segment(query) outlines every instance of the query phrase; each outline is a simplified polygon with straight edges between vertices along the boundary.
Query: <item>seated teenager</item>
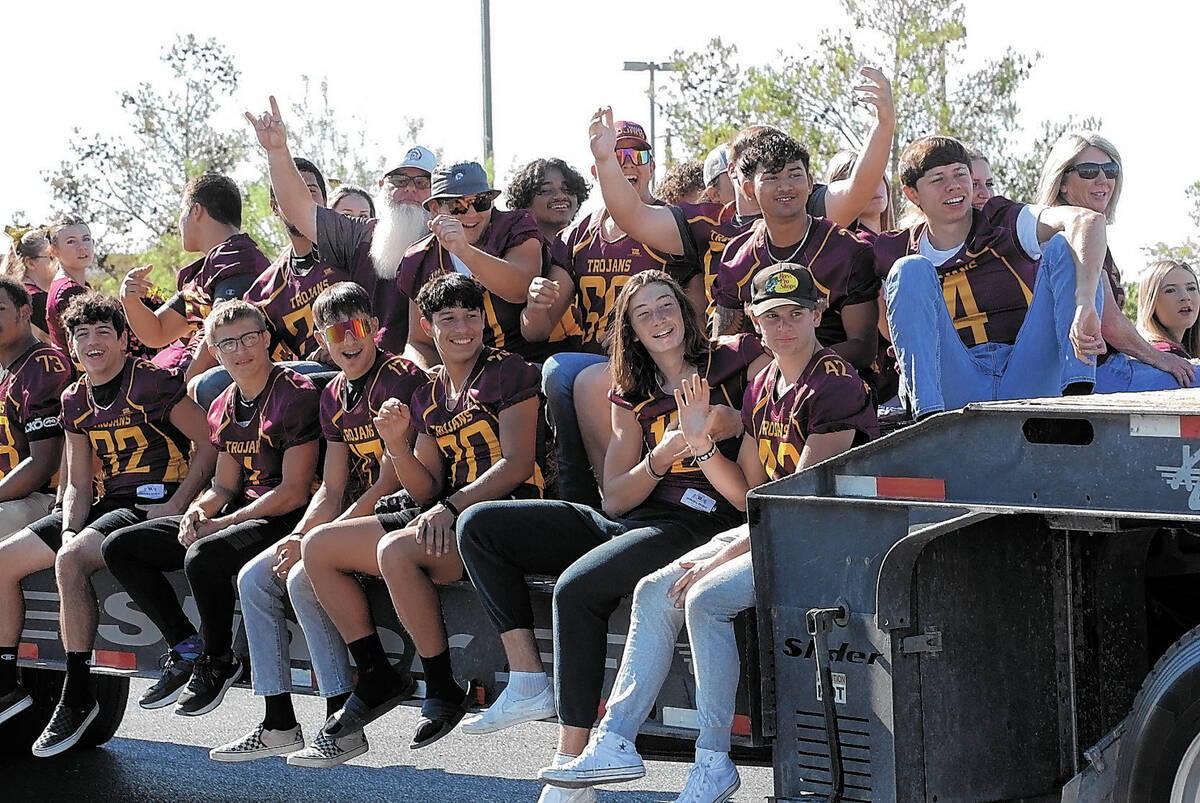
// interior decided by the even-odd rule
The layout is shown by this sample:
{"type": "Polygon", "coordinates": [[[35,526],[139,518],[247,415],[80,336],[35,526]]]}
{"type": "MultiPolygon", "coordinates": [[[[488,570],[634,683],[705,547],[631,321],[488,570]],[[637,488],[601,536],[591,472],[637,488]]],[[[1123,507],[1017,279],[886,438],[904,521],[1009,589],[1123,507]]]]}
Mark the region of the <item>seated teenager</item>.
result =
{"type": "Polygon", "coordinates": [[[972,207],[982,210],[986,202],[996,195],[995,184],[991,164],[987,157],[979,151],[971,150],[969,154],[970,160],[970,169],[972,180],[972,207]]]}
{"type": "Polygon", "coordinates": [[[184,188],[179,224],[182,250],[205,255],[177,271],[176,294],[156,309],[149,308],[144,301],[153,289],[148,277],[151,266],[137,267],[127,273],[121,288],[121,298],[132,332],[148,348],[161,351],[155,356],[155,363],[169,368],[186,367],[189,381],[217,363],[208,350],[202,348],[204,320],[215,303],[241,297],[270,263],[248,235],[240,231],[242,219],[242,198],[236,183],[226,176],[207,172],[192,178],[184,188]]]}
{"type": "Polygon", "coordinates": [[[34,702],[17,680],[17,651],[25,612],[20,580],[54,557],[39,539],[25,532],[26,527],[49,514],[55,501],[54,488],[63,450],[64,434],[59,420],[61,394],[73,378],[69,356],[38,339],[33,332],[33,299],[20,281],[9,277],[0,277],[0,363],[6,370],[0,381],[0,724],[29,707],[34,702]]]}
{"type": "Polygon", "coordinates": [[[432,194],[424,204],[431,214],[430,235],[414,244],[405,256],[397,275],[396,285],[402,295],[410,300],[408,342],[405,355],[426,369],[438,364],[438,355],[421,321],[416,302],[420,290],[435,276],[457,272],[478,280],[485,290],[485,342],[489,347],[505,349],[528,359],[541,361],[546,345],[525,342],[521,329],[521,313],[531,281],[543,273],[543,245],[535,219],[528,210],[503,211],[493,207],[500,192],[491,187],[483,167],[476,162],[464,162],[437,169],[433,175],[432,194]]]}
{"type": "MultiPolygon", "coordinates": [[[[614,307],[612,354],[612,441],[605,460],[604,511],[568,501],[513,501],[480,505],[464,515],[459,530],[460,549],[485,610],[501,634],[510,668],[510,684],[492,706],[463,725],[466,733],[485,733],[552,714],[548,683],[534,638],[531,606],[524,574],[561,574],[554,592],[555,651],[555,695],[560,723],[558,764],[579,753],[585,745],[600,703],[608,618],[649,567],[663,565],[737,523],[741,516],[735,504],[708,481],[693,455],[679,425],[674,390],[697,373],[709,382],[715,400],[737,409],[747,386],[768,361],[756,337],[747,334],[716,345],[703,336],[681,287],[661,271],[645,271],[628,279],[614,307]]],[[[720,447],[735,455],[739,440],[727,439],[720,447]]],[[[542,800],[558,799],[560,791],[548,790],[542,800]]]]}
{"type": "MultiPolygon", "coordinates": [[[[582,754],[565,765],[546,768],[538,775],[544,781],[566,787],[581,787],[642,777],[646,769],[634,746],[639,728],[651,710],[670,669],[680,628],[687,626],[697,693],[696,702],[700,730],[695,762],[680,800],[725,801],[741,783],[728,754],[740,660],[732,623],[735,616],[755,603],[748,524],[722,533],[642,579],[636,587],[624,655],[600,725],[582,754]]],[[[696,375],[676,391],[680,427],[706,478],[741,510],[748,489],[808,467],[879,434],[870,395],[852,366],[817,341],[815,333],[826,302],[806,268],[783,263],[754,277],[749,311],[757,331],[774,358],[747,389],[741,408],[746,430],[735,462],[715,449],[709,424],[710,385],[696,375]]]]}
{"type": "Polygon", "coordinates": [[[48,292],[56,272],[55,259],[51,251],[47,227],[5,226],[5,232],[12,240],[12,246],[0,266],[0,275],[20,282],[31,298],[33,333],[43,342],[50,342],[46,317],[48,292]]]}
{"type": "MultiPolygon", "coordinates": [[[[90,578],[103,565],[101,546],[105,537],[120,528],[151,518],[181,512],[210,477],[215,455],[207,440],[203,411],[187,397],[182,376],[127,355],[126,323],[119,301],[90,291],[73,299],[62,316],[77,361],[86,374],[62,394],[61,424],[66,433],[65,482],[62,488],[62,507],[19,532],[6,546],[22,547],[25,570],[34,571],[54,565],[60,602],[61,635],[67,658],[67,676],[59,703],[46,728],[32,748],[37,757],[53,756],[75,745],[100,709],[89,684],[88,665],[100,616],[90,578]],[[93,504],[93,466],[99,460],[102,496],[93,504]]],[[[59,358],[46,353],[48,364],[59,358]]],[[[4,616],[22,613],[5,609],[4,616]]]]}
{"type": "Polygon", "coordinates": [[[157,626],[169,649],[162,676],[138,701],[143,708],[159,708],[178,702],[175,713],[188,716],[205,714],[217,707],[228,689],[243,674],[243,663],[232,651],[235,576],[247,561],[293,530],[311,496],[319,446],[319,393],[308,379],[270,361],[265,319],[259,307],[237,299],[220,304],[206,319],[204,336],[213,355],[235,380],[214,402],[208,414],[208,438],[218,454],[213,482],[181,515],[168,515],[116,531],[104,541],[104,561],[144,614],[157,626]],[[200,617],[200,635],[196,633],[165,573],[183,569],[200,617]]]}
{"type": "Polygon", "coordinates": [[[310,533],[304,541],[303,558],[314,588],[354,655],[360,678],[344,709],[333,716],[325,729],[334,737],[360,728],[412,694],[411,680],[390,667],[352,571],[385,577],[400,622],[411,635],[421,661],[426,689],[421,718],[410,747],[421,748],[449,733],[466,711],[465,693],[453,677],[446,634],[435,585],[460,580],[464,572],[454,539],[456,517],[478,502],[503,498],[541,497],[543,481],[535,460],[540,379],[537,369],[516,356],[485,346],[485,290],[475,281],[456,272],[432,278],[417,296],[425,335],[436,345],[441,364],[407,404],[395,398],[385,403],[375,423],[403,492],[381,501],[376,516],[327,525],[310,533]],[[417,430],[415,447],[408,433],[417,430]]]}
{"type": "Polygon", "coordinates": [[[886,314],[901,378],[901,397],[916,418],[976,401],[1051,396],[1089,391],[1097,374],[1093,359],[1104,351],[1100,317],[1105,291],[1097,286],[1106,245],[1104,215],[1076,206],[1025,206],[996,195],[977,211],[969,204],[972,189],[968,150],[955,139],[929,135],[913,141],[900,156],[901,180],[905,197],[923,213],[924,220],[907,229],[880,234],[874,245],[877,272],[885,277],[886,314]]]}
{"type": "Polygon", "coordinates": [[[62,217],[47,227],[49,250],[55,264],[55,271],[47,291],[46,308],[47,331],[53,345],[62,351],[70,353],[70,334],[63,322],[63,316],[68,305],[73,298],[86,292],[89,288],[86,275],[94,260],[94,244],[90,229],[83,219],[72,217],[62,217]]]}
{"type": "Polygon", "coordinates": [[[1140,284],[1138,299],[1138,327],[1141,334],[1156,349],[1169,352],[1183,359],[1194,361],[1200,357],[1200,328],[1196,325],[1200,313],[1200,295],[1196,273],[1188,263],[1169,259],[1156,261],[1150,265],[1140,284]]]}
{"type": "Polygon", "coordinates": [[[265,698],[265,717],[245,736],[210,751],[210,759],[238,763],[288,753],[288,764],[327,769],[365,752],[369,748],[362,730],[333,738],[321,730],[307,749],[291,701],[291,672],[288,623],[289,600],[305,636],[319,693],[326,699],[328,717],[343,706],[353,685],[345,643],[318,601],[300,558],[302,536],[321,525],[372,516],[377,501],[400,487],[390,465],[381,465],[383,446],[372,421],[388,399],[409,399],[428,377],[405,359],[377,349],[375,342],[378,326],[367,291],[355,282],[340,282],[323,291],[312,305],[318,343],[341,369],[321,394],[320,421],[326,444],[322,484],[291,533],[269,546],[240,570],[238,587],[251,660],[251,677],[254,693],[265,698]]]}
{"type": "MultiPolygon", "coordinates": [[[[1100,312],[1105,351],[1097,357],[1094,391],[1098,393],[1157,390],[1191,386],[1196,369],[1189,361],[1169,352],[1156,349],[1141,336],[1132,321],[1124,315],[1125,292],[1120,273],[1108,248],[1103,255],[1104,280],[1100,282],[1104,301],[1100,312]]],[[[1038,202],[1051,207],[1073,207],[1094,211],[1108,224],[1114,219],[1124,180],[1120,155],[1110,141],[1093,132],[1065,132],[1054,145],[1043,168],[1038,190],[1038,202]]]]}

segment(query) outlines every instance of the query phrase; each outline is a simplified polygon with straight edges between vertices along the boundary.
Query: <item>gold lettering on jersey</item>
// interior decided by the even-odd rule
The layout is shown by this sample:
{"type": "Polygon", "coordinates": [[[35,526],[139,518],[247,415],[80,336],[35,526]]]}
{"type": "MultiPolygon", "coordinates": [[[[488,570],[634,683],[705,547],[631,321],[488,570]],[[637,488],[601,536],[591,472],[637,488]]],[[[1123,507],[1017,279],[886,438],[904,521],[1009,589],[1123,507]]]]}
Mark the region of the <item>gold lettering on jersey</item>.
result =
{"type": "Polygon", "coordinates": [[[123,416],[109,421],[99,422],[93,425],[95,428],[102,429],[124,427],[131,426],[133,422],[132,421],[131,416],[123,416]]]}
{"type": "Polygon", "coordinates": [[[458,414],[444,424],[431,424],[430,427],[434,435],[438,436],[450,434],[465,426],[474,420],[474,410],[468,409],[458,414]]]}
{"type": "Polygon", "coordinates": [[[781,440],[785,440],[789,437],[790,429],[790,420],[786,422],[769,421],[764,421],[760,429],[760,435],[781,440]]]}
{"type": "Polygon", "coordinates": [[[43,367],[44,370],[49,373],[67,373],[66,367],[57,355],[49,354],[39,354],[34,357],[43,367]]]}
{"type": "Polygon", "coordinates": [[[369,423],[357,427],[353,427],[343,431],[343,437],[348,442],[363,442],[377,438],[377,433],[374,425],[369,423]]]}
{"type": "Polygon", "coordinates": [[[291,297],[291,306],[293,310],[303,307],[307,307],[321,292],[329,287],[329,280],[323,279],[314,286],[291,297]]]}
{"type": "Polygon", "coordinates": [[[253,441],[232,441],[227,444],[228,453],[232,455],[251,455],[258,454],[259,450],[259,442],[255,440],[253,441]]]}
{"type": "Polygon", "coordinates": [[[587,261],[587,273],[629,273],[632,269],[632,258],[589,258],[587,261]]]}

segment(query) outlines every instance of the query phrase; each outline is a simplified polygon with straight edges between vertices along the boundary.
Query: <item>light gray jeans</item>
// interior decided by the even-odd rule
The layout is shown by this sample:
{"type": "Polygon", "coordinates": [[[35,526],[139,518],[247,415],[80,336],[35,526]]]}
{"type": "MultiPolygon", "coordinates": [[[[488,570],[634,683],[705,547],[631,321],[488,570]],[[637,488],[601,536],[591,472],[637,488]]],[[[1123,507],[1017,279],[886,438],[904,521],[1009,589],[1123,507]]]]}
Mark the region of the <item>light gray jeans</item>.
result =
{"type": "Polygon", "coordinates": [[[292,692],[290,636],[287,609],[289,600],[302,629],[321,697],[328,697],[351,691],[353,686],[347,649],[341,637],[317,599],[302,562],[295,564],[285,583],[273,573],[275,545],[273,544],[244,566],[237,577],[242,613],[250,652],[253,690],[257,695],[268,696],[292,692]]]}
{"type": "Polygon", "coordinates": [[[600,727],[632,741],[651,710],[671,667],[676,639],[683,625],[687,625],[695,677],[699,729],[698,748],[728,753],[736,693],[740,674],[740,662],[732,622],[737,614],[755,604],[751,556],[748,552],[712,570],[690,588],[683,609],[677,608],[667,592],[684,573],[681,562],[707,559],[722,550],[727,544],[748,532],[747,524],[720,534],[665,567],[643,578],[635,589],[631,614],[631,625],[622,661],[600,727]]]}

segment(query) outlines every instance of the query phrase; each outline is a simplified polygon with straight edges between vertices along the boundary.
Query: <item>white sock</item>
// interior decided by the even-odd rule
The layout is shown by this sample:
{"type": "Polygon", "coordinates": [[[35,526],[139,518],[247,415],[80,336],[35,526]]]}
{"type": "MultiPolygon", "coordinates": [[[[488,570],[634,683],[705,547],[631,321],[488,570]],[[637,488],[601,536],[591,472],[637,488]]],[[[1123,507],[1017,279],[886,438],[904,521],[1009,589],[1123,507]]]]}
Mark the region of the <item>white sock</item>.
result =
{"type": "Polygon", "coordinates": [[[577,757],[576,755],[566,754],[559,751],[556,751],[552,760],[552,766],[561,766],[568,763],[577,757]]]}
{"type": "Polygon", "coordinates": [[[548,675],[544,672],[524,672],[510,671],[508,684],[515,699],[526,699],[531,698],[539,694],[549,686],[548,675]]]}
{"type": "Polygon", "coordinates": [[[695,757],[695,763],[698,765],[705,762],[708,759],[716,763],[723,764],[729,762],[730,760],[727,752],[696,748],[695,757]]]}

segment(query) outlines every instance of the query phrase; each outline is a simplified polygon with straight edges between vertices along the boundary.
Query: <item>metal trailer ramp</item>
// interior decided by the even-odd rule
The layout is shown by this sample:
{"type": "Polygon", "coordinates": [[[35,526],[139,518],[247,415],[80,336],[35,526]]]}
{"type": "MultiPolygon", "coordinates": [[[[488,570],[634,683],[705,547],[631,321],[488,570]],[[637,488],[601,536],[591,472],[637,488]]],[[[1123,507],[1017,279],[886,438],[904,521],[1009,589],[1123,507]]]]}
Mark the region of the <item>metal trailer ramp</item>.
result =
{"type": "Polygon", "coordinates": [[[940,415],[750,493],[749,507],[758,603],[764,734],[773,737],[776,800],[917,801],[1058,801],[1063,785],[1088,764],[1083,753],[1121,723],[1150,665],[1145,566],[1152,539],[1200,527],[1200,391],[1181,391],[987,403],[940,415]],[[836,720],[826,713],[814,657],[827,654],[836,720]],[[805,615],[824,608],[828,628],[813,637],[805,615]]]}

